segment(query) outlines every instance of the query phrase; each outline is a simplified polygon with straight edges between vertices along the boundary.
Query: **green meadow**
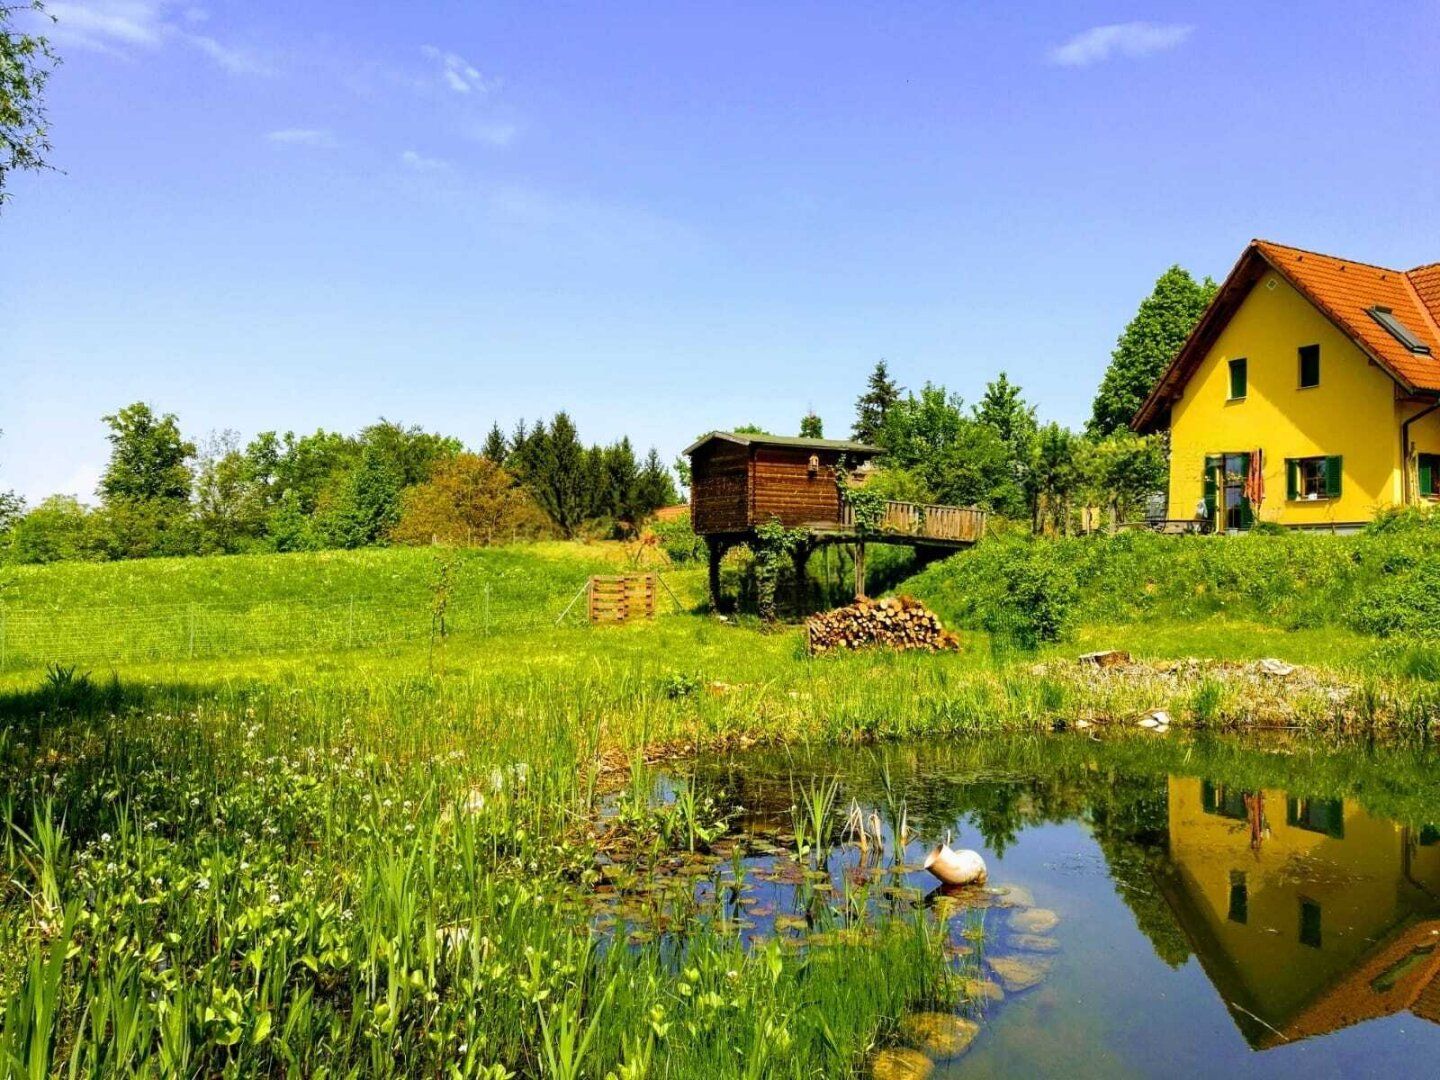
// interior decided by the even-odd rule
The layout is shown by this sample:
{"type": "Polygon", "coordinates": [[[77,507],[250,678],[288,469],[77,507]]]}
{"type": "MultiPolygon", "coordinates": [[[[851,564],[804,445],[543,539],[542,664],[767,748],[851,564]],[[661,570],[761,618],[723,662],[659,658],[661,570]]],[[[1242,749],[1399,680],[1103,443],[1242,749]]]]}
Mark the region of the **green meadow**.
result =
{"type": "MultiPolygon", "coordinates": [[[[668,569],[657,620],[612,627],[557,619],[590,573],[623,570],[631,554],[618,544],[551,544],[475,551],[391,550],[9,568],[3,580],[7,657],[0,675],[0,802],[7,822],[0,871],[0,1056],[15,1075],[833,1076],[860,1070],[908,1009],[954,1005],[963,993],[930,913],[873,917],[843,891],[827,899],[813,938],[744,947],[727,919],[664,890],[630,898],[637,927],[600,927],[585,897],[605,871],[597,823],[624,830],[624,855],[642,875],[680,864],[726,830],[696,786],[658,784],[648,762],[758,743],[792,746],[1050,729],[1084,715],[1124,723],[1148,709],[1168,708],[1180,725],[1244,727],[1255,712],[1254,692],[1205,670],[1160,685],[1095,679],[1073,661],[1086,648],[1123,648],[1147,660],[1285,658],[1320,674],[1284,697],[1293,718],[1322,739],[1347,730],[1415,732],[1428,726],[1440,664],[1420,635],[1385,635],[1340,615],[1326,623],[1299,602],[1268,619],[1263,595],[1236,604],[1198,603],[1227,556],[1282,562],[1262,536],[1183,547],[1188,586],[1163,577],[1151,539],[1112,541],[1067,588],[1036,561],[1053,557],[999,541],[910,577],[897,560],[887,583],[923,596],[963,632],[958,654],[865,653],[809,659],[800,627],[704,613],[702,570],[668,569]],[[1030,587],[1062,589],[1061,640],[1025,642],[1012,622],[1030,587]]],[[[840,827],[822,808],[809,828],[827,837],[840,827]]],[[[1350,588],[1344,556],[1323,587],[1350,588]]]]}

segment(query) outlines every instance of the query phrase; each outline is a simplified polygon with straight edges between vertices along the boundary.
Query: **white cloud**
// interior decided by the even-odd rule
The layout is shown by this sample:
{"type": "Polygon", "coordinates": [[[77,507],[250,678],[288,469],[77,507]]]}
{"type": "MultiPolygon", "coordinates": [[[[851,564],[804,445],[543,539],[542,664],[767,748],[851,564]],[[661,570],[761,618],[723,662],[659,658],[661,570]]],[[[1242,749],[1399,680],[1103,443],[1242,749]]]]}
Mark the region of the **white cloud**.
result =
{"type": "Polygon", "coordinates": [[[456,53],[443,50],[431,45],[422,46],[422,53],[438,65],[440,75],[445,85],[454,92],[467,94],[472,92],[487,93],[498,84],[485,79],[479,70],[464,58],[456,53]]]}
{"type": "Polygon", "coordinates": [[[400,156],[402,163],[413,170],[421,172],[433,172],[449,168],[449,162],[439,158],[425,156],[412,149],[406,149],[400,156]]]}
{"type": "Polygon", "coordinates": [[[297,145],[325,148],[334,148],[339,144],[333,134],[325,129],[287,128],[268,132],[265,137],[269,141],[280,144],[297,145]]]}
{"type": "Polygon", "coordinates": [[[477,142],[497,147],[503,147],[510,144],[518,132],[517,124],[505,122],[479,122],[466,127],[464,131],[465,136],[477,142]]]}
{"type": "Polygon", "coordinates": [[[155,50],[175,41],[196,49],[231,73],[268,74],[269,68],[253,54],[222,43],[214,37],[195,33],[185,27],[205,19],[204,11],[194,8],[177,11],[173,0],[52,0],[46,8],[56,21],[47,32],[57,43],[125,56],[135,49],[155,50]]]}
{"type": "Polygon", "coordinates": [[[1084,67],[1103,62],[1117,56],[1140,58],[1178,47],[1190,36],[1195,27],[1182,24],[1160,24],[1144,22],[1131,22],[1092,27],[1051,50],[1049,57],[1052,62],[1061,66],[1084,67]]]}

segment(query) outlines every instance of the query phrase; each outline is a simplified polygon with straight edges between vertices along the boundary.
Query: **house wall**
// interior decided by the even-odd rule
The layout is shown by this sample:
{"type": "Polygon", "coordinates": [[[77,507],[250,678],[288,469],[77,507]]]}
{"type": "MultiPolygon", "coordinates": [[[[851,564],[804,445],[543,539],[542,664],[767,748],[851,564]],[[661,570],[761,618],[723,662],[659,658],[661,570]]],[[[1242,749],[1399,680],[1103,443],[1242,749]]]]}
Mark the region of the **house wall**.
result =
{"type": "MultiPolygon", "coordinates": [[[[1205,456],[1264,450],[1266,497],[1255,518],[1287,525],[1319,526],[1370,520],[1380,508],[1401,502],[1399,419],[1418,411],[1417,405],[1397,405],[1395,383],[1314,307],[1273,271],[1261,277],[1194,373],[1171,410],[1171,462],[1168,515],[1173,518],[1190,518],[1203,494],[1205,456]],[[1287,500],[1286,458],[1342,455],[1343,461],[1341,495],[1333,500],[1287,500]],[[1299,389],[1299,346],[1319,344],[1322,376],[1318,387],[1299,389]],[[1229,360],[1247,358],[1248,391],[1244,400],[1229,401],[1229,360]]],[[[1440,421],[1415,429],[1440,452],[1440,421]]]]}
{"type": "Polygon", "coordinates": [[[752,524],[760,525],[776,517],[788,528],[815,523],[838,524],[841,507],[839,493],[832,470],[840,456],[835,453],[819,453],[819,469],[811,476],[809,469],[810,450],[760,447],[754,453],[752,524]]]}

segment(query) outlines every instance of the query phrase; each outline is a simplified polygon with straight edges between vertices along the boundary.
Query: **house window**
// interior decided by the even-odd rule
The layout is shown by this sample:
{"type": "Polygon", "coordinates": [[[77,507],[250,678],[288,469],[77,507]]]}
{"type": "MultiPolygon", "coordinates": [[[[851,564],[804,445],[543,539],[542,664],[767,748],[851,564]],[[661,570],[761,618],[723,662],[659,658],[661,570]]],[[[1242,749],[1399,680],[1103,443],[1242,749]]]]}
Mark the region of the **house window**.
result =
{"type": "Polygon", "coordinates": [[[1248,362],[1246,358],[1237,358],[1229,361],[1229,400],[1237,400],[1244,399],[1247,394],[1247,376],[1248,362]]]}
{"type": "Polygon", "coordinates": [[[1342,459],[1339,455],[1287,459],[1287,499],[1303,501],[1339,498],[1343,472],[1342,459]]]}
{"type": "Polygon", "coordinates": [[[1422,496],[1433,497],[1440,495],[1436,485],[1440,485],[1440,455],[1423,453],[1417,455],[1417,463],[1419,486],[1419,491],[1422,496]]]}
{"type": "Polygon", "coordinates": [[[1248,816],[1244,791],[1223,785],[1217,785],[1207,781],[1202,781],[1202,809],[1207,813],[1242,821],[1247,820],[1248,816]]]}
{"type": "Polygon", "coordinates": [[[1344,839],[1343,800],[1337,799],[1299,798],[1291,797],[1287,799],[1287,825],[1323,834],[1336,839],[1344,839]]]}
{"type": "Polygon", "coordinates": [[[1307,345],[1300,347],[1298,351],[1299,365],[1299,388],[1310,388],[1318,386],[1320,382],[1320,345],[1307,345]]]}
{"type": "Polygon", "coordinates": [[[1299,939],[1301,944],[1318,949],[1322,947],[1322,913],[1320,904],[1303,896],[1300,900],[1299,939]]]}
{"type": "Polygon", "coordinates": [[[1229,921],[1244,924],[1248,922],[1248,888],[1245,871],[1230,871],[1230,878],[1228,917],[1229,921]]]}

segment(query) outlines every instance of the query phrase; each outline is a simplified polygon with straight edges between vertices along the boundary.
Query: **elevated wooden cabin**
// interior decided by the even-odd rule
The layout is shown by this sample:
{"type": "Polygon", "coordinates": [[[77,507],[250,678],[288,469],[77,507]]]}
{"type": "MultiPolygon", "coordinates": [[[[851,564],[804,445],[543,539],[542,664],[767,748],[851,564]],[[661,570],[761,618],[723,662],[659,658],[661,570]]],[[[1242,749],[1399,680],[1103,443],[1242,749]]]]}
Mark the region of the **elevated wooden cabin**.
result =
{"type": "Polygon", "coordinates": [[[862,536],[836,482],[836,468],[841,465],[861,479],[882,449],[862,442],[723,432],[709,432],[685,450],[691,461],[691,513],[693,529],[706,540],[709,551],[712,598],[718,601],[720,559],[729,546],[750,541],[758,527],[776,519],[788,529],[804,529],[808,536],[795,552],[798,575],[803,575],[805,561],[814,548],[826,543],[856,543],[856,595],[863,594],[864,545],[867,540],[938,550],[952,550],[972,544],[984,533],[986,514],[979,509],[888,501],[878,527],[862,536]]]}
{"type": "Polygon", "coordinates": [[[849,441],[711,432],[685,450],[691,461],[691,504],[693,529],[702,536],[731,535],[741,539],[752,529],[777,517],[787,528],[823,525],[839,528],[844,510],[833,471],[842,461],[849,470],[857,469],[882,453],[879,447],[849,441]]]}

